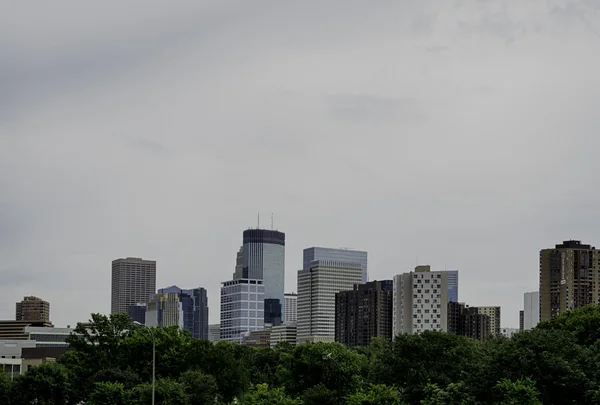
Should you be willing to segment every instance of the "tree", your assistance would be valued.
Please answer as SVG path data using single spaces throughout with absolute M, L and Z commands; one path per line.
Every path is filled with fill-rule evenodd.
M 131 397 L 131 392 L 128 391 L 122 383 L 105 382 L 95 383 L 95 387 L 91 394 L 89 399 L 86 403 L 86 405 L 128 405 L 132 404 Z
M 346 405 L 400 405 L 404 404 L 401 394 L 397 389 L 383 385 L 370 385 L 368 389 L 357 392 L 346 397 Z
M 258 384 L 251 390 L 247 394 L 243 395 L 239 404 L 242 405 L 303 405 L 303 401 L 300 399 L 294 399 L 287 395 L 283 387 L 277 388 L 271 388 L 266 384 Z
M 336 392 L 329 389 L 321 383 L 313 387 L 307 389 L 303 392 L 302 397 L 305 405 L 336 405 L 339 403 L 338 396 Z
M 497 405 L 543 405 L 539 399 L 539 393 L 535 386 L 535 382 L 529 378 L 525 378 L 514 381 L 506 379 L 501 380 L 494 388 L 494 392 L 498 399 Z
M 13 404 L 30 404 L 34 403 L 48 405 L 58 405 L 75 404 L 76 401 L 71 393 L 71 388 L 68 377 L 68 373 L 64 366 L 56 363 L 48 363 L 32 368 L 24 374 L 17 377 L 14 381 L 11 392 Z
M 443 389 L 435 384 L 428 384 L 425 389 L 425 399 L 421 400 L 421 405 L 474 405 L 475 403 L 474 398 L 468 394 L 463 383 L 452 383 Z
M 589 346 L 600 340 L 600 306 L 594 304 L 565 311 L 559 315 L 555 316 L 549 320 L 539 323 L 535 328 L 545 330 L 560 330 L 572 333 L 575 338 L 580 345 Z
M 156 404 L 175 405 L 187 405 L 187 398 L 184 390 L 183 385 L 171 379 L 166 378 L 164 379 L 157 379 L 155 387 L 155 398 Z M 137 386 L 133 391 L 133 398 L 138 401 L 139 404 L 150 404 L 152 395 L 152 383 L 145 383 Z
M 4 372 L 4 370 L 0 370 L 0 404 L 9 404 L 10 398 L 11 385 L 9 380 L 6 376 Z
M 180 378 L 180 383 L 182 384 L 188 400 L 188 403 L 193 405 L 198 404 L 207 404 L 215 402 L 215 398 L 218 398 L 218 386 L 214 377 L 197 370 L 192 372 L 192 370 L 184 373 Z

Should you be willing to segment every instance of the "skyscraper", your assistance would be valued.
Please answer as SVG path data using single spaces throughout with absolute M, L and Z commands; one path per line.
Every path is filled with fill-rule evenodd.
M 470 307 L 464 303 L 449 301 L 448 304 L 448 328 L 447 332 L 477 340 L 486 340 L 490 335 L 489 316 L 479 312 L 478 308 L 474 307 Z
M 303 270 L 308 270 L 313 262 L 318 260 L 342 262 L 347 263 L 360 263 L 362 270 L 362 283 L 366 283 L 368 280 L 368 270 L 367 266 L 368 262 L 368 255 L 366 251 L 362 251 L 343 248 L 336 248 L 312 247 L 303 250 Z
M 579 241 L 569 240 L 550 249 L 544 249 L 540 251 L 540 286 L 539 290 L 540 308 L 540 321 L 545 321 L 567 310 L 591 304 L 599 304 L 599 293 L 600 289 L 599 276 L 599 258 L 598 251 L 592 246 L 583 244 Z
M 27 296 L 20 302 L 16 302 L 16 307 L 15 320 L 21 321 L 49 322 L 50 303 L 34 296 Z
M 501 307 L 497 306 L 480 306 L 471 308 L 476 308 L 478 313 L 483 315 L 487 315 L 489 318 L 489 335 L 495 337 L 500 336 L 501 324 Z
M 523 330 L 529 330 L 535 327 L 539 323 L 540 313 L 539 311 L 540 307 L 539 292 L 529 292 L 524 294 L 523 326 Z
M 161 327 L 177 326 L 182 329 L 184 325 L 184 315 L 182 306 L 181 297 L 176 293 L 160 293 L 153 296 L 147 306 L 146 317 L 146 325 L 152 327 L 160 326 Z
M 448 302 L 459 302 L 458 299 L 458 270 L 449 270 L 447 271 L 448 275 Z
M 335 294 L 340 291 L 353 289 L 354 284 L 362 283 L 363 269 L 360 263 L 353 263 L 325 260 L 316 260 L 310 264 L 308 269 L 298 271 L 298 305 L 297 338 L 298 343 L 323 341 L 324 342 L 333 342 L 335 337 Z
M 355 284 L 353 290 L 337 292 L 335 296 L 335 340 L 347 346 L 369 346 L 373 337 L 382 337 L 388 340 L 392 340 L 392 318 L 393 280 L 367 282 L 366 284 Z
M 434 331 L 447 331 L 448 293 L 448 272 L 442 271 L 431 271 L 429 266 L 416 266 L 415 271 L 394 276 L 393 299 L 393 328 L 394 336 L 404 333 L 420 333 L 427 330 Z
M 248 332 L 260 330 L 264 329 L 264 286 L 262 280 L 242 279 L 237 279 L 222 283 L 221 291 L 220 340 L 238 343 L 243 342 L 243 336 Z
M 285 293 L 284 300 L 284 317 L 283 321 L 287 324 L 294 323 L 297 321 L 297 303 L 298 295 L 295 293 Z
M 194 338 L 203 339 L 208 339 L 208 322 L 209 312 L 207 294 L 206 290 L 201 287 L 193 289 L 182 289 L 176 286 L 161 289 L 157 292 L 160 294 L 169 293 L 177 293 L 182 304 L 183 316 L 183 328 L 188 329 Z
M 132 306 L 128 306 L 127 313 L 133 322 L 137 322 L 143 325 L 147 324 L 146 323 L 146 312 L 147 308 L 146 304 L 140 303 L 137 304 Z
M 131 257 L 123 259 L 117 259 L 112 262 L 111 310 L 111 314 L 122 313 L 127 313 L 128 308 L 139 303 L 147 304 L 152 296 L 156 293 L 156 261 L 146 260 Z
M 285 246 L 285 234 L 276 230 L 256 229 L 249 229 L 243 232 L 242 273 L 241 278 L 255 280 L 262 280 L 264 287 L 264 299 L 278 299 L 280 304 L 284 306 Z M 236 264 L 236 275 L 238 268 Z M 239 252 L 237 258 L 239 260 Z

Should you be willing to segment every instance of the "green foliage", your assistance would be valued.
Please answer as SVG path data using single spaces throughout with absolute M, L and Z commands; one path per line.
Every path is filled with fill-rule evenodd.
M 269 388 L 268 384 L 258 384 L 246 394 L 242 396 L 241 400 L 239 402 L 240 405 L 303 405 L 303 401 L 300 399 L 294 399 L 286 394 L 284 388 Z
M 14 381 L 11 388 L 11 405 L 37 404 L 50 405 L 63 405 L 76 403 L 71 391 L 71 385 L 69 381 L 69 375 L 65 367 L 56 363 L 47 363 L 33 368 L 23 375 L 18 376 Z
M 4 370 L 0 368 L 0 404 L 9 404 L 10 398 L 10 392 L 11 390 L 10 381 L 6 375 L 5 376 Z
M 501 380 L 494 388 L 495 393 L 499 400 L 496 404 L 500 405 L 542 405 L 541 401 L 538 399 L 539 394 L 535 386 L 535 382 L 528 378 L 513 381 L 506 379 Z
M 474 399 L 468 392 L 463 383 L 451 383 L 445 388 L 441 388 L 435 384 L 428 384 L 425 388 L 425 399 L 421 400 L 421 405 L 476 405 Z
M 205 404 L 214 403 L 216 398 L 218 401 L 218 386 L 215 378 L 201 371 L 195 371 L 191 370 L 186 372 L 180 377 L 180 381 L 186 394 L 188 404 Z
M 315 386 L 307 389 L 303 392 L 302 397 L 305 405 L 337 405 L 339 402 L 338 396 L 336 392 L 329 389 L 323 384 L 319 384 Z
M 127 405 L 131 404 L 131 394 L 122 383 L 104 382 L 95 383 L 95 387 L 91 394 L 89 399 L 86 403 L 86 405 Z
M 590 346 L 600 340 L 600 306 L 596 305 L 586 306 L 570 310 L 552 318 L 551 320 L 543 322 L 537 325 L 536 329 L 551 330 L 557 330 L 566 331 L 572 333 L 579 345 Z
M 401 394 L 397 389 L 383 385 L 370 385 L 366 390 L 362 390 L 346 397 L 346 405 L 400 405 L 404 404 Z
M 182 384 L 172 379 L 164 378 L 166 379 L 157 379 L 155 385 L 155 404 L 176 405 L 187 405 L 187 398 Z M 132 394 L 133 399 L 136 404 L 151 404 L 152 392 L 152 383 L 145 383 L 137 386 Z

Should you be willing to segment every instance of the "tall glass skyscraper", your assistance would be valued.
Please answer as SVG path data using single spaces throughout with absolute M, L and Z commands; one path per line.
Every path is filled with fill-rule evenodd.
M 158 294 L 166 294 L 171 293 L 178 294 L 182 309 L 182 327 L 190 331 L 194 338 L 203 339 L 208 339 L 208 306 L 207 293 L 205 289 L 201 287 L 185 290 L 176 286 L 172 286 L 158 290 Z
M 448 275 L 448 302 L 458 302 L 458 270 L 449 270 L 447 271 Z
M 247 229 L 243 234 L 242 278 L 254 280 L 263 280 L 264 288 L 264 299 L 278 299 L 280 304 L 284 306 L 284 287 L 285 265 L 285 233 L 273 230 L 257 229 Z
M 350 263 L 360 263 L 362 270 L 362 283 L 366 283 L 368 280 L 367 257 L 367 252 L 363 251 L 338 248 L 339 249 L 318 247 L 312 247 L 303 250 L 303 270 L 307 270 L 310 269 L 311 263 L 318 260 L 331 261 Z

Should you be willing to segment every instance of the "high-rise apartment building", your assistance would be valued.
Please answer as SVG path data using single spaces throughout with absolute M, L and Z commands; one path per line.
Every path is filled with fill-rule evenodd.
M 161 327 L 177 326 L 182 329 L 184 325 L 184 315 L 182 306 L 181 297 L 176 293 L 160 293 L 153 296 L 147 305 L 146 318 L 146 325 L 152 327 L 160 326 Z
M 159 294 L 170 293 L 176 293 L 181 301 L 183 313 L 183 328 L 188 329 L 194 338 L 203 339 L 208 339 L 208 322 L 209 314 L 208 301 L 206 289 L 200 287 L 192 289 L 182 289 L 176 286 L 171 286 L 158 291 Z
M 237 279 L 222 283 L 221 296 L 220 335 L 220 340 L 225 340 L 230 342 L 241 343 L 244 335 L 248 332 L 262 330 L 264 329 L 264 313 L 265 287 L 262 280 L 244 279 Z
M 471 307 L 477 309 L 478 313 L 489 316 L 489 335 L 495 337 L 500 336 L 501 324 L 501 308 L 498 306 L 480 306 L 476 307 Z
M 264 288 L 264 299 L 278 299 L 280 304 L 284 305 L 285 246 L 285 234 L 276 230 L 256 229 L 249 229 L 243 232 L 242 261 L 242 278 L 253 280 L 262 280 Z M 236 274 L 238 267 L 236 263 Z M 237 258 L 239 261 L 239 252 Z
M 524 310 L 520 310 L 519 313 L 519 327 L 520 331 L 523 331 L 524 329 Z
M 459 302 L 458 299 L 458 270 L 447 270 L 448 276 L 448 302 Z
M 477 340 L 486 340 L 490 335 L 489 316 L 479 313 L 478 308 L 474 307 L 470 307 L 464 303 L 460 303 L 451 301 L 448 304 L 448 325 L 447 332 Z
M 448 315 L 448 273 L 444 271 L 431 271 L 429 266 L 416 266 L 415 271 L 394 276 L 393 299 L 393 330 L 394 336 L 405 333 L 420 333 L 427 330 L 434 331 L 447 331 Z
M 43 300 L 37 297 L 31 296 L 27 296 L 20 302 L 16 302 L 16 313 L 15 320 L 22 321 L 49 322 L 50 305 L 49 302 Z
M 545 321 L 567 310 L 591 304 L 599 304 L 600 292 L 599 271 L 599 257 L 598 252 L 593 246 L 584 244 L 575 240 L 569 240 L 557 245 L 553 248 L 540 250 L 540 269 L 539 276 L 540 286 L 539 290 L 540 310 L 540 321 Z
M 298 304 L 297 339 L 298 343 L 323 341 L 324 342 L 333 342 L 335 337 L 335 294 L 341 291 L 353 289 L 354 284 L 362 283 L 363 276 L 363 268 L 361 264 L 356 262 L 344 262 L 325 260 L 316 260 L 310 264 L 309 268 L 298 272 Z
M 298 297 L 296 293 L 285 293 L 284 298 L 284 316 L 283 320 L 285 324 L 295 323 L 297 320 L 297 301 Z
M 362 251 L 345 248 L 334 248 L 312 247 L 303 250 L 303 270 L 308 270 L 313 262 L 318 260 L 348 263 L 360 263 L 362 270 L 362 283 L 366 283 L 368 280 L 368 270 L 367 266 L 368 262 L 368 255 L 366 251 Z
M 392 318 L 393 280 L 367 282 L 366 284 L 355 284 L 353 291 L 341 291 L 335 295 L 335 341 L 348 346 L 369 346 L 373 337 L 382 337 L 388 340 L 392 340 Z
M 147 304 L 152 296 L 156 293 L 156 261 L 146 260 L 131 257 L 123 259 L 117 259 L 112 262 L 111 308 L 111 314 L 122 313 L 127 313 L 128 308 L 139 303 Z
M 540 315 L 539 311 L 540 307 L 539 292 L 529 292 L 524 294 L 523 326 L 523 330 L 529 330 L 535 327 L 539 323 Z

